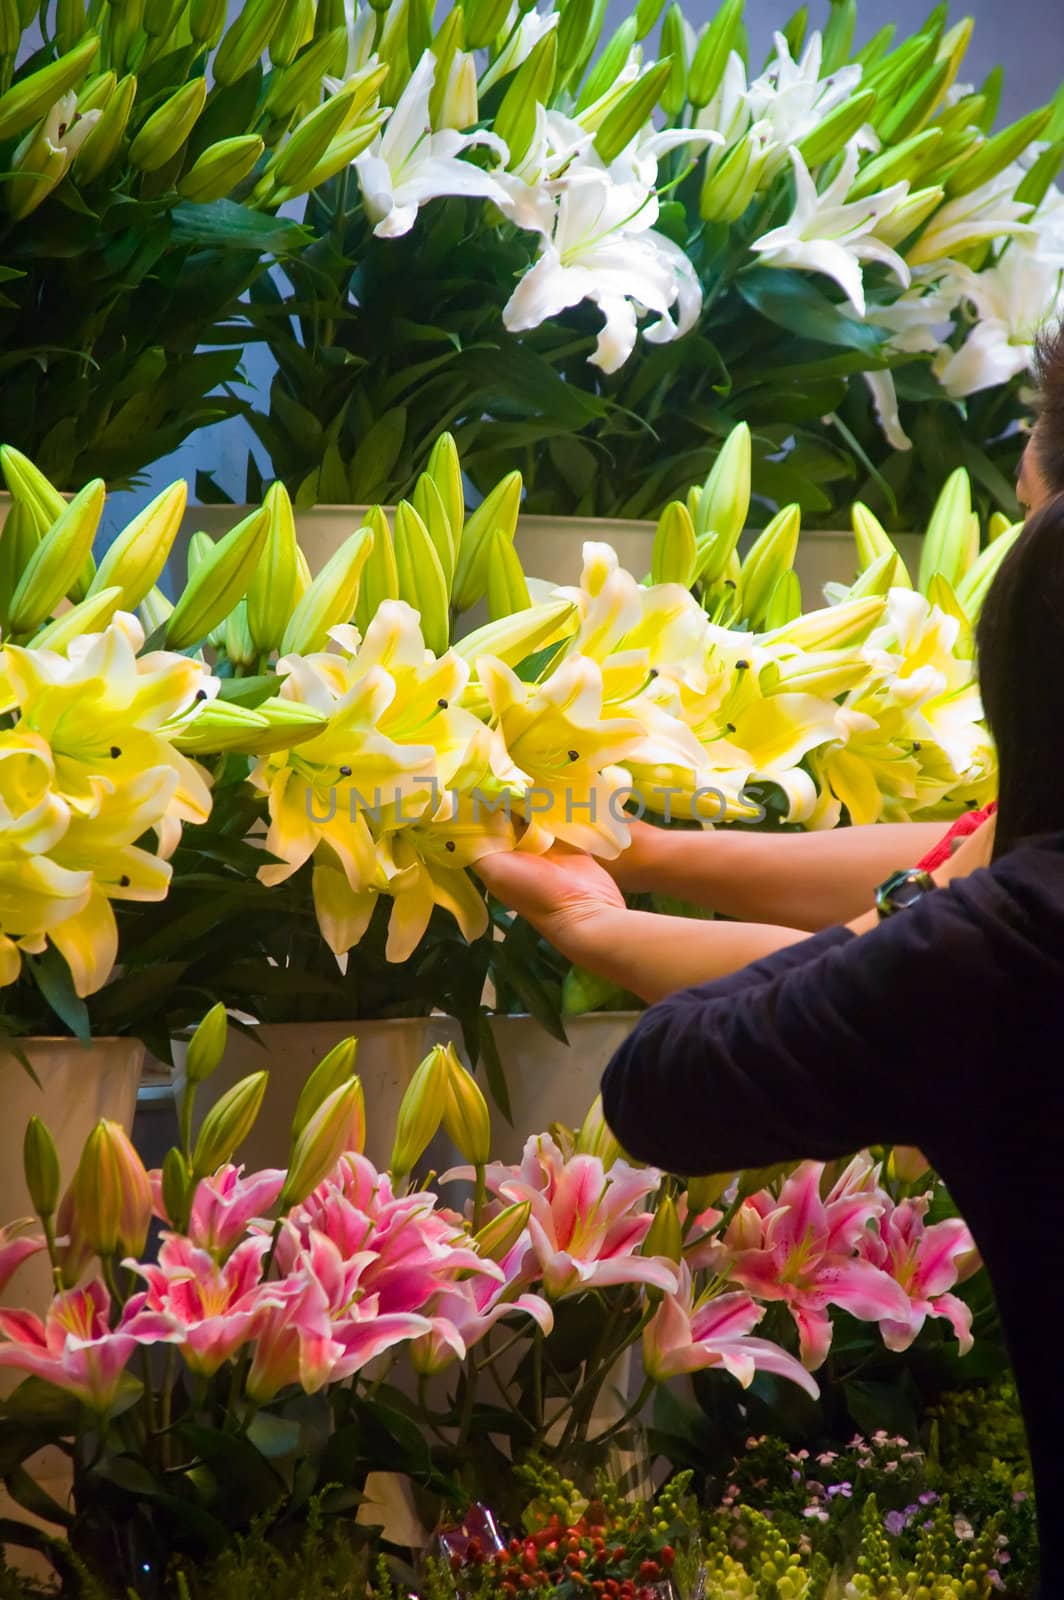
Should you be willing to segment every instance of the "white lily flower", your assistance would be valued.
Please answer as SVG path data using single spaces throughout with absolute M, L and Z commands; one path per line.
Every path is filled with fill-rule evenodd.
M 658 197 L 638 186 L 613 183 L 607 175 L 588 171 L 552 201 L 549 218 L 542 213 L 534 225 L 544 238 L 539 259 L 519 283 L 503 311 L 504 324 L 510 332 L 526 331 L 588 299 L 598 305 L 606 319 L 591 362 L 608 373 L 618 370 L 631 354 L 635 344 L 638 312 L 656 312 L 659 319 L 643 331 L 650 342 L 667 342 L 692 328 L 701 309 L 701 290 L 695 271 L 680 248 L 652 227 L 658 216 Z
M 610 172 L 617 181 L 637 183 L 650 190 L 656 186 L 658 165 L 663 156 L 686 146 L 700 152 L 710 145 L 722 146 L 725 140 L 720 132 L 708 128 L 702 129 L 675 128 L 658 130 L 649 123 L 611 165 Z
M 731 51 L 719 87 L 709 102 L 698 113 L 695 125 L 701 129 L 710 129 L 720 133 L 726 146 L 730 147 L 741 139 L 750 125 L 752 118 L 748 97 L 745 63 L 737 51 Z
M 948 261 L 916 269 L 911 289 L 887 305 L 867 307 L 866 321 L 889 331 L 888 349 L 898 352 L 936 355 L 943 350 L 954 329 L 953 314 L 964 293 L 960 271 Z M 877 417 L 885 437 L 895 450 L 910 450 L 913 444 L 902 426 L 893 374 L 889 369 L 866 372 L 863 376 L 872 396 Z
M 443 196 L 471 196 L 506 205 L 507 195 L 491 174 L 461 159 L 461 152 L 480 144 L 493 150 L 503 162 L 509 157 L 505 142 L 490 132 L 461 133 L 449 127 L 433 132 L 428 107 L 436 69 L 435 57 L 426 50 L 381 133 L 354 162 L 365 206 L 378 237 L 399 237 L 412 229 L 420 206 Z
M 988 240 L 996 241 L 1005 236 L 1034 238 L 1037 231 L 1028 220 L 1033 207 L 1014 201 L 1015 174 L 1003 173 L 971 192 L 946 202 L 934 215 L 907 256 L 910 267 L 956 255 Z
M 864 316 L 866 310 L 861 263 L 868 260 L 883 263 L 908 288 L 911 275 L 905 260 L 873 234 L 878 221 L 893 210 L 909 193 L 907 180 L 853 202 L 844 200 L 854 181 L 859 155 L 857 143 L 850 141 L 839 174 L 821 195 L 797 149 L 790 150 L 795 176 L 796 196 L 794 210 L 788 222 L 757 239 L 752 246 L 768 266 L 794 268 L 828 275 L 838 283 L 859 315 Z
M 775 159 L 769 158 L 772 171 L 780 171 L 785 164 L 787 148 L 797 144 L 810 133 L 835 109 L 855 93 L 863 76 L 860 65 L 843 66 L 822 80 L 820 76 L 822 61 L 822 37 L 815 30 L 798 61 L 792 59 L 786 38 L 780 33 L 774 34 L 776 54 L 762 75 L 751 83 L 746 98 L 751 120 L 768 122 L 771 140 L 779 147 Z M 873 135 L 871 145 L 865 140 L 859 147 L 872 148 L 876 142 Z
M 501 33 L 506 41 L 500 54 L 492 61 L 480 81 L 480 93 L 484 93 L 504 76 L 517 70 L 544 36 L 556 28 L 560 20 L 560 13 L 553 11 L 545 15 L 533 10 L 528 11 L 518 20 L 518 8 L 514 5 Z
M 957 399 L 1006 382 L 1030 368 L 1038 328 L 1064 314 L 1064 272 L 1061 265 L 1045 260 L 1036 244 L 1018 240 L 1009 247 L 997 263 L 977 273 L 965 270 L 960 278 L 964 300 L 971 305 L 977 320 L 960 349 L 942 348 L 932 367 L 947 393 Z
M 373 47 L 375 31 L 375 13 L 371 6 L 362 7 L 354 0 L 344 0 L 344 11 L 347 36 L 347 55 L 343 78 L 343 82 L 366 68 L 374 60 Z

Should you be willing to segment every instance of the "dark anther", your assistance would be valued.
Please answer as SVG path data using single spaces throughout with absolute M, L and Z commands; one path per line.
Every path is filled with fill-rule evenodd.
M 577 750 L 571 749 L 567 752 L 570 761 L 575 762 L 579 760 L 579 753 Z
M 452 840 L 447 840 L 445 843 L 445 849 L 452 854 L 456 849 L 456 843 Z
M 912 751 L 914 754 L 920 752 L 922 748 L 921 742 L 915 741 L 912 746 Z
M 441 697 L 437 702 L 438 708 L 442 710 L 448 709 L 449 703 L 447 699 Z
M 202 688 L 196 691 L 195 698 L 196 702 L 202 702 L 208 698 L 207 691 Z
M 120 878 L 119 882 L 121 887 L 128 887 L 131 883 L 131 878 L 124 873 Z
M 725 724 L 726 730 L 730 735 L 736 732 L 736 726 L 729 722 Z
M 122 754 L 121 748 L 117 746 L 110 746 L 110 755 L 112 759 L 118 759 Z
M 344 765 L 339 768 L 340 775 L 344 777 L 350 777 L 352 774 L 352 768 L 348 765 Z
M 747 659 L 743 658 L 736 661 L 735 665 L 737 670 L 743 670 L 748 669 L 750 664 Z

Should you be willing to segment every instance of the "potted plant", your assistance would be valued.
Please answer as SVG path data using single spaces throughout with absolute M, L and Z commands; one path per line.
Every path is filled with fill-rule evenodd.
M 199 0 L 192 7 L 163 0 L 146 8 L 17 7 L 0 56 L 0 154 L 7 177 L 0 200 L 4 234 L 0 438 L 31 456 L 61 490 L 75 490 L 99 473 L 114 487 L 126 485 L 195 430 L 240 409 L 221 386 L 240 380 L 240 352 L 217 331 L 262 270 L 309 241 L 305 228 L 278 214 L 283 203 L 345 164 L 376 127 L 377 72 L 355 78 L 322 108 L 322 79 L 342 63 L 346 42 L 325 8 L 268 0 L 241 7 L 228 24 L 225 6 Z
M 673 3 L 652 46 L 659 5 L 624 20 L 592 65 L 599 15 L 566 22 L 553 10 L 499 27 L 452 10 L 411 45 L 400 6 L 355 17 L 348 66 L 387 65 L 386 101 L 396 109 L 352 169 L 309 195 L 305 220 L 316 245 L 255 284 L 246 315 L 250 337 L 266 341 L 278 364 L 268 407 L 253 407 L 252 424 L 298 509 L 335 504 L 307 526 L 352 525 L 346 506 L 409 495 L 441 424 L 455 430 L 471 488 L 484 494 L 519 453 L 526 486 L 517 546 L 530 576 L 576 582 L 584 537 L 625 540 L 708 470 L 736 419 L 751 424 L 755 525 L 792 500 L 813 529 L 836 529 L 851 497 L 869 504 L 892 530 L 922 527 L 944 474 L 962 464 L 974 473 L 981 513 L 1017 514 L 1012 485 L 1034 326 L 1060 309 L 1060 194 L 1053 184 L 1064 136 L 1064 109 L 1047 107 L 994 134 L 999 74 L 976 92 L 959 85 L 971 22 L 948 29 L 942 7 L 914 37 L 893 43 L 888 28 L 855 53 L 853 7 L 836 5 L 825 33 L 804 37 L 804 13 L 786 27 L 761 75 L 743 57 L 742 4 L 728 3 L 696 34 Z M 827 557 L 829 578 L 847 579 L 846 544 L 833 538 Z M 613 291 L 615 262 L 644 296 Z M 813 537 L 798 552 L 802 564 L 818 551 Z M 585 530 L 551 519 L 590 518 Z

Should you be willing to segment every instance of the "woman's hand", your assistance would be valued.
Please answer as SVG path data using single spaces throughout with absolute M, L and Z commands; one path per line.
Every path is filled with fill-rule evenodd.
M 994 813 L 972 833 L 964 837 L 945 863 L 932 874 L 938 887 L 943 887 L 955 879 L 963 877 L 981 868 L 989 866 L 992 858 L 995 838 L 996 812 Z
M 614 881 L 594 858 L 556 844 L 544 856 L 521 852 L 501 852 L 481 857 L 474 868 L 491 894 L 528 920 L 548 941 L 569 958 L 574 960 L 594 945 L 605 918 L 625 909 L 624 897 Z
M 603 868 L 622 890 L 632 893 L 652 892 L 656 889 L 662 889 L 665 859 L 669 852 L 670 843 L 675 844 L 677 833 L 633 819 L 629 823 L 630 843 L 617 857 L 603 863 Z

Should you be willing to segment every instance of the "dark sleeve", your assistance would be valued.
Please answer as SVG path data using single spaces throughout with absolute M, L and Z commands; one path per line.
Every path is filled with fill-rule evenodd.
M 789 947 L 724 980 L 680 992 L 649 1008 L 608 1066 L 602 1084 L 604 1115 L 620 1143 L 635 1158 L 690 1177 L 802 1158 L 833 1159 L 874 1143 L 901 1143 L 935 1147 L 942 1132 L 977 1114 L 976 1094 L 1016 977 L 1009 956 L 1009 899 L 987 870 L 930 895 L 860 938 L 839 927 Z

